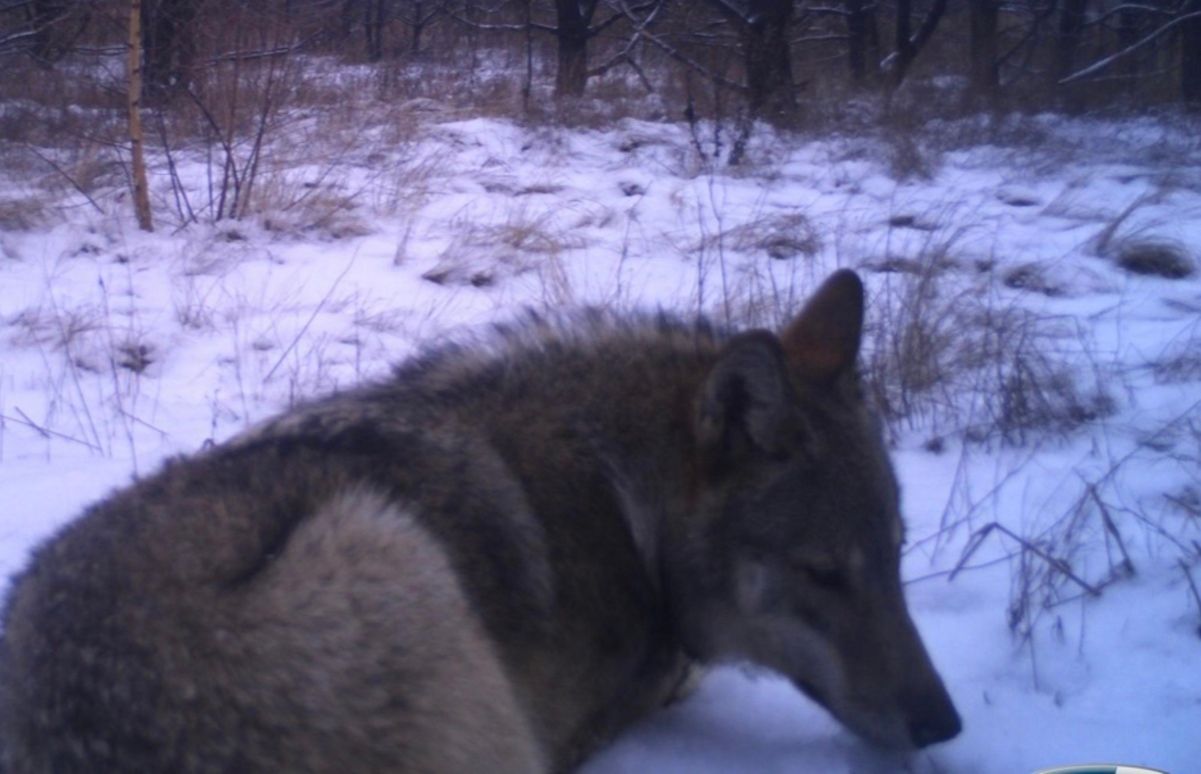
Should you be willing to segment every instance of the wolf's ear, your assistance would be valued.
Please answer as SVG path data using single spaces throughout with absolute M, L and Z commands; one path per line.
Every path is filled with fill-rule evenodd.
M 796 427 L 794 396 L 788 378 L 783 354 L 775 337 L 763 330 L 741 334 L 731 341 L 709 374 L 699 397 L 697 420 L 697 433 L 701 446 L 707 453 L 728 454 L 746 450 L 748 446 L 768 454 L 777 454 L 786 450 L 790 435 Z
M 817 383 L 830 383 L 854 366 L 860 346 L 864 315 L 864 289 L 861 281 L 855 272 L 843 268 L 831 275 L 813 295 L 799 314 L 779 336 L 789 366 L 804 379 Z

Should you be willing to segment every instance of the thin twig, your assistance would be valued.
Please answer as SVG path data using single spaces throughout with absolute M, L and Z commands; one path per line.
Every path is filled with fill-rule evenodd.
M 1086 77 L 1107 67 L 1128 55 L 1182 23 L 1191 20 L 1201 19 L 1201 11 L 1195 11 L 1179 16 L 1150 33 L 1140 40 L 1121 50 L 1059 80 L 1057 85 L 1064 85 Z
M 124 409 L 119 407 L 118 411 L 135 423 L 143 426 L 159 434 L 161 437 L 166 438 L 170 436 L 168 432 Z
M 1180 558 L 1179 564 L 1191 590 L 1194 599 L 1198 607 L 1198 611 L 1201 612 L 1201 594 L 1192 576 L 1190 568 L 1184 560 Z M 1199 626 L 1197 631 L 1201 636 L 1201 626 Z
M 978 549 L 988 535 L 994 531 L 1002 533 L 1045 562 L 1054 569 L 1078 585 L 1092 596 L 1100 596 L 1100 589 L 1084 580 L 1074 573 L 1066 561 L 1046 552 L 1030 541 L 997 522 L 991 522 L 973 534 L 969 540 L 958 563 L 949 576 L 949 580 L 954 580 L 955 576 Z
M 31 428 L 45 438 L 55 437 L 81 445 L 97 452 L 102 452 L 101 448 L 85 440 L 44 427 L 34 421 L 20 408 L 16 406 L 15 410 L 19 417 L 15 417 L 5 414 L 0 414 L 0 419 L 17 423 Z
M 1110 513 L 1108 506 L 1102 501 L 1094 485 L 1089 485 L 1088 494 L 1098 507 L 1105 529 L 1114 539 L 1122 555 L 1124 568 L 1131 575 L 1135 574 L 1135 567 L 1128 553 L 1123 540 Z

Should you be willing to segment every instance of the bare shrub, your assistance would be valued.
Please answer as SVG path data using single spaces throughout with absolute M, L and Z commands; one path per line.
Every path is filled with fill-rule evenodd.
M 821 278 L 811 262 L 795 260 L 763 260 L 740 262 L 732 266 L 719 267 L 719 273 L 722 278 L 722 294 L 718 308 L 713 314 L 724 323 L 744 328 L 760 327 L 778 330 L 799 307 Z M 725 262 L 722 256 L 717 261 Z
M 928 179 L 932 177 L 934 168 L 933 163 L 916 137 L 908 132 L 898 132 L 887 136 L 889 141 L 888 164 L 891 175 L 898 180 L 917 179 Z
M 8 323 L 18 330 L 16 343 L 25 346 L 32 345 L 49 348 L 55 351 L 79 349 L 78 343 L 81 338 L 97 333 L 103 328 L 103 318 L 100 310 L 89 306 L 82 306 L 62 311 L 41 305 L 25 309 L 14 316 Z
M 1050 526 L 1031 535 L 1018 534 L 999 522 L 992 522 L 975 531 L 968 540 L 950 577 L 954 577 L 965 568 L 984 543 L 991 538 L 1006 544 L 1016 571 L 1012 572 L 1007 618 L 1010 631 L 1028 644 L 1038 622 L 1057 608 L 1082 596 L 1099 597 L 1107 587 L 1136 574 L 1136 568 L 1127 545 L 1128 537 L 1119 529 L 1115 506 L 1103 499 L 1097 485 L 1086 485 L 1074 505 Z M 1088 573 L 1080 568 L 1087 547 L 1098 539 L 1104 543 L 1106 560 L 1104 570 Z
M 878 132 L 886 147 L 886 162 L 891 174 L 896 180 L 919 179 L 929 179 L 937 166 L 938 160 L 932 153 L 932 146 L 927 140 L 923 115 L 926 109 L 902 108 L 894 105 L 890 110 L 887 106 L 879 119 Z
M 1064 483 L 1077 493 L 1069 505 L 1048 521 L 1032 523 L 1019 532 L 995 520 L 972 531 L 949 577 L 992 563 L 988 559 L 973 561 L 987 543 L 999 547 L 1012 568 L 1007 622 L 1014 635 L 1034 652 L 1034 634 L 1041 621 L 1063 630 L 1062 609 L 1069 603 L 1102 596 L 1107 588 L 1135 576 L 1149 564 L 1176 564 L 1188 577 L 1192 567 L 1201 563 L 1201 511 L 1195 483 L 1175 487 L 1159 496 L 1131 497 L 1128 477 L 1140 469 L 1131 462 L 1153 459 L 1161 465 L 1173 465 L 1193 481 L 1199 462 L 1197 441 L 1201 438 L 1201 402 L 1170 419 L 1100 471 L 1087 476 L 1080 474 Z M 1184 450 L 1165 455 L 1165 450 L 1178 445 Z
M 1155 235 L 1159 222 L 1152 220 L 1132 227 L 1133 216 L 1146 206 L 1158 203 L 1164 194 L 1165 190 L 1157 190 L 1136 199 L 1105 225 L 1091 240 L 1091 246 L 1096 255 L 1113 260 L 1120 267 L 1134 274 L 1159 276 L 1171 279 L 1181 279 L 1192 275 L 1195 267 L 1186 247 L 1178 242 Z
M 1047 321 L 1023 315 L 1007 331 L 1004 325 L 996 331 L 997 357 L 992 378 L 985 378 L 984 385 L 995 400 L 982 402 L 982 415 L 967 429 L 968 440 L 985 442 L 998 433 L 1005 443 L 1022 445 L 1041 435 L 1067 436 L 1081 426 L 1109 417 L 1115 410 L 1115 401 L 1106 391 L 1099 378 L 1089 379 L 1065 361 L 1055 344 L 1062 337 L 1047 326 Z
M 727 248 L 750 255 L 765 254 L 772 259 L 787 260 L 802 256 L 813 257 L 821 248 L 821 238 L 809 217 L 801 212 L 788 212 L 767 215 L 730 228 L 721 233 L 709 236 L 709 240 L 724 239 Z
M 0 199 L 0 231 L 5 232 L 25 231 L 30 230 L 45 221 L 48 205 L 46 201 L 31 197 L 7 198 Z
M 1170 347 L 1163 353 L 1150 366 L 1155 377 L 1161 383 L 1178 383 L 1201 382 L 1201 338 L 1195 335 L 1182 342 Z
M 197 275 L 185 274 L 180 274 L 180 281 L 172 289 L 172 302 L 176 322 L 183 328 L 199 331 L 210 330 L 216 327 L 218 313 L 212 306 L 210 297 L 214 286 L 203 289 L 197 279 Z
M 123 121 L 121 110 L 125 92 L 122 84 L 124 73 L 119 58 L 124 52 L 115 49 L 90 55 L 75 55 L 51 68 L 41 67 L 24 57 L 5 56 L 3 60 L 4 75 L 0 82 L 0 136 L 10 142 L 30 143 L 43 147 L 77 147 L 90 141 L 117 142 L 122 137 Z
M 1039 315 L 1018 304 L 1001 300 L 990 287 L 967 285 L 955 276 L 942 246 L 914 259 L 908 271 L 889 274 L 885 287 L 886 302 L 872 305 L 880 314 L 869 327 L 865 367 L 868 387 L 884 417 L 893 425 L 923 426 L 935 436 L 953 435 L 974 443 L 1024 444 L 1040 436 L 1064 437 L 1081 426 L 1109 416 L 1115 408 L 1100 367 L 1088 361 L 1089 342 L 1085 331 L 1074 327 L 1068 319 Z
M 332 240 L 369 235 L 374 229 L 358 204 L 365 186 L 351 186 L 334 160 L 322 170 L 277 168 L 261 177 L 253 211 L 267 231 L 287 236 L 315 234 Z
M 463 217 L 452 224 L 454 235 L 450 245 L 442 252 L 436 265 L 422 274 L 423 278 L 436 284 L 489 287 L 508 277 L 525 273 L 567 251 L 584 247 L 587 242 L 570 228 L 559 222 L 555 211 L 547 210 L 535 213 L 524 203 L 509 209 L 504 221 L 493 223 L 479 223 L 470 217 Z
M 940 257 L 928 252 L 914 266 L 915 270 L 897 274 L 897 281 L 888 283 L 885 292 L 893 296 L 884 303 L 872 305 L 883 314 L 870 329 L 870 345 L 865 371 L 876 405 L 885 417 L 894 422 L 923 413 L 927 404 L 950 403 L 950 395 L 934 396 L 946 386 L 946 376 L 952 373 L 958 304 L 945 296 L 940 287 Z

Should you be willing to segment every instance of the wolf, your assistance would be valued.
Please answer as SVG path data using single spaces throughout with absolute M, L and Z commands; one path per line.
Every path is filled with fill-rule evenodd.
M 903 532 L 896 477 L 856 376 L 865 294 L 856 273 L 834 272 L 783 329 L 736 332 L 652 317 L 634 320 L 594 313 L 569 324 L 536 318 L 482 343 L 444 346 L 400 366 L 389 379 L 315 401 L 110 494 L 34 551 L 6 601 L 0 647 L 0 767 L 9 772 L 566 772 L 638 719 L 673 698 L 695 665 L 743 661 L 779 672 L 862 738 L 892 748 L 918 748 L 955 737 L 962 723 L 906 609 L 899 569 Z

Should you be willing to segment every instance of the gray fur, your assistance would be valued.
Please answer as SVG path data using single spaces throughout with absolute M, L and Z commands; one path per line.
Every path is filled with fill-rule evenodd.
M 906 612 L 899 577 L 897 489 L 886 454 L 860 397 L 853 366 L 862 322 L 862 288 L 852 273 L 839 272 L 785 331 L 729 334 L 663 320 L 617 321 L 594 315 L 567 327 L 534 319 L 489 345 L 453 347 L 402 366 L 392 379 L 307 405 L 204 453 L 180 460 L 100 502 L 40 548 L 12 586 L 0 646 L 0 767 L 10 772 L 565 771 L 680 689 L 693 662 L 748 661 L 779 670 L 864 737 L 893 746 L 922 746 L 957 734 L 960 722 Z

